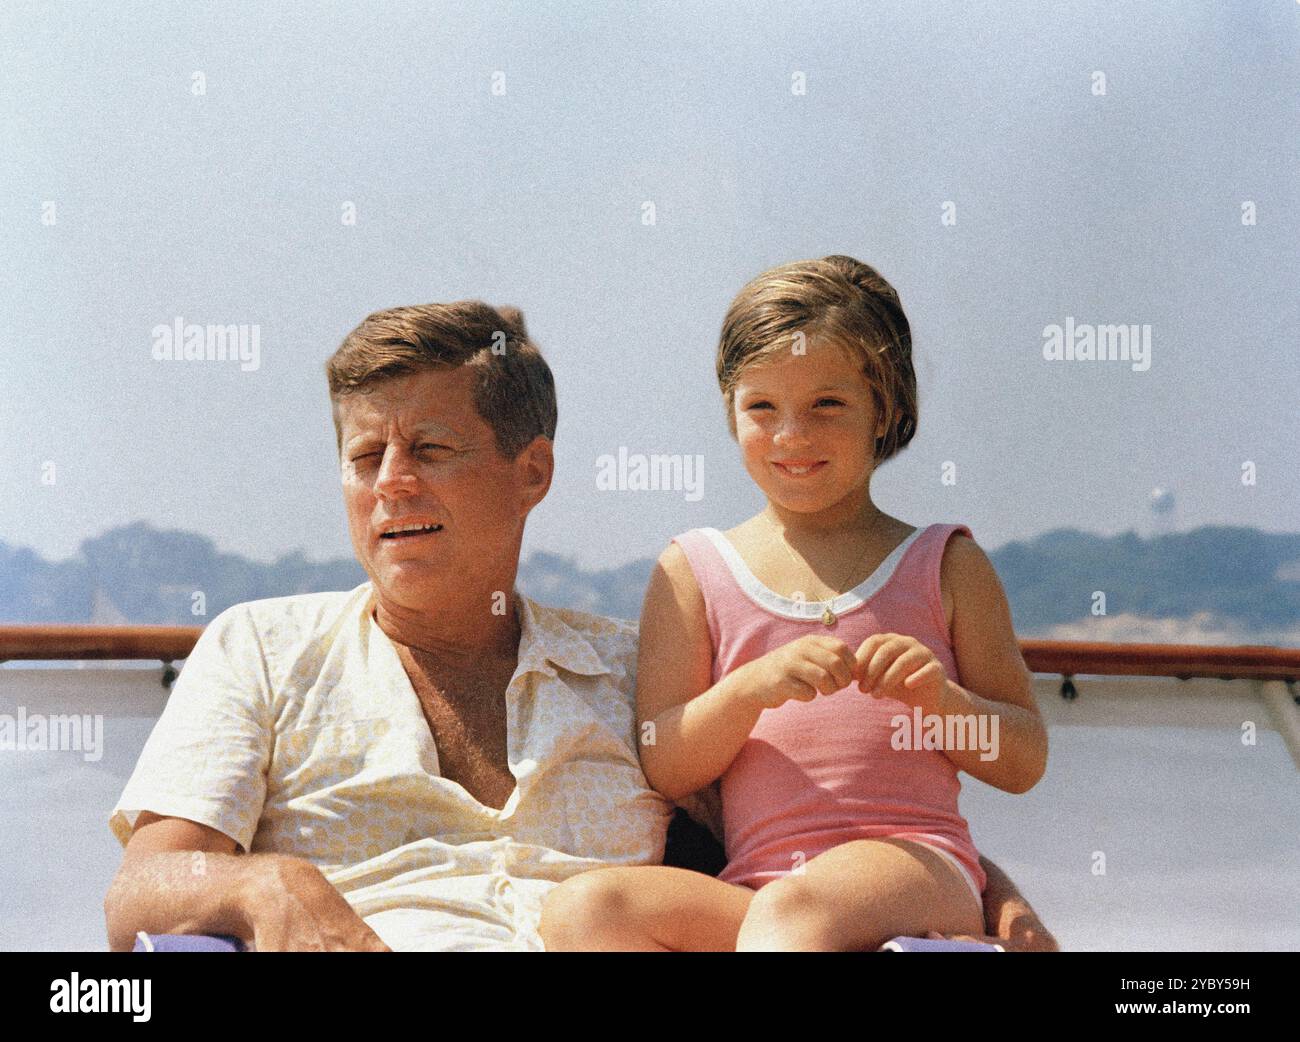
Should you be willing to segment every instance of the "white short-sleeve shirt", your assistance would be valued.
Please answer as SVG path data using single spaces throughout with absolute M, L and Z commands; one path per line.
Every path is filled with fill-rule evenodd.
M 501 811 L 481 804 L 459 784 L 441 776 L 434 739 L 396 650 L 368 611 L 372 586 L 368 582 L 352 591 L 291 596 L 243 603 L 223 612 L 202 632 L 109 820 L 114 834 L 125 846 L 140 810 L 193 820 L 228 834 L 244 851 L 292 854 L 314 862 L 383 940 L 395 950 L 542 949 L 537 927 L 542 899 L 553 886 L 574 874 L 600 866 L 661 864 L 672 804 L 647 786 L 635 748 L 634 682 L 637 630 L 630 622 L 544 606 L 518 594 L 521 634 L 517 669 L 506 690 L 508 763 L 517 785 Z

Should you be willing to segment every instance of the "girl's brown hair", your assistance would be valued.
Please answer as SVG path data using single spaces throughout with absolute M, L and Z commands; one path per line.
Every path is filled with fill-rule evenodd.
M 554 442 L 557 424 L 557 404 L 553 376 L 538 347 L 529 339 L 520 310 L 474 300 L 400 307 L 372 313 L 348 335 L 326 365 L 337 440 L 341 443 L 338 403 L 343 396 L 366 392 L 386 379 L 429 370 L 467 366 L 476 372 L 473 399 L 478 414 L 493 430 L 498 449 L 505 458 L 512 459 L 539 434 Z
M 735 388 L 743 368 L 792 350 L 799 332 L 807 338 L 837 343 L 858 355 L 885 422 L 885 434 L 874 443 L 874 458 L 880 464 L 902 450 L 913 439 L 918 419 L 916 380 L 912 362 L 910 327 L 896 291 L 874 268 L 846 255 L 831 255 L 821 259 L 795 262 L 763 272 L 744 287 L 734 299 L 724 320 L 716 362 L 717 375 L 725 400 L 729 428 L 734 439 L 737 434 L 734 411 Z

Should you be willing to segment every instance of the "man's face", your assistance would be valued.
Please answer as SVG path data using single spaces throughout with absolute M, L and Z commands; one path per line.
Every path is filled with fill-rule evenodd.
M 341 437 L 341 478 L 354 552 L 382 596 L 391 604 L 415 610 L 456 597 L 456 588 L 473 589 L 490 577 L 504 583 L 514 576 L 526 514 L 547 492 L 553 467 L 550 440 L 539 436 L 513 462 L 500 455 L 491 427 L 478 415 L 472 400 L 473 371 L 463 367 L 389 378 L 367 392 L 342 395 L 337 405 Z

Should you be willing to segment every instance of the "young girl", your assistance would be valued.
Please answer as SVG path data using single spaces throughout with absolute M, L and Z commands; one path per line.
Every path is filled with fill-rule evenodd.
M 697 529 L 676 537 L 657 563 L 641 615 L 637 699 L 641 761 L 648 781 L 673 801 L 719 782 L 727 865 L 718 878 L 671 867 L 612 867 L 574 876 L 549 894 L 541 923 L 547 948 L 686 950 L 872 950 L 895 935 L 982 934 L 984 873 L 958 804 L 959 769 L 1008 792 L 1028 791 L 1044 773 L 1047 743 L 1000 582 L 965 525 L 938 524 L 918 529 L 883 513 L 871 499 L 873 470 L 907 445 L 916 430 L 917 402 L 909 325 L 894 289 L 872 268 L 844 255 L 768 270 L 742 289 L 726 315 L 716 364 L 730 426 L 750 475 L 768 499 L 764 511 L 731 530 Z

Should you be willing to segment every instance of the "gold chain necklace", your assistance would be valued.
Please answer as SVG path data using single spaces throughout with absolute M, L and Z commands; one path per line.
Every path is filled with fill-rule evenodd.
M 823 611 L 820 618 L 822 623 L 828 627 L 833 626 L 837 620 L 837 615 L 831 610 L 831 604 L 847 590 L 839 593 L 834 593 L 829 600 L 814 603 L 823 603 Z M 781 542 L 794 561 L 805 569 L 812 571 L 806 560 L 797 555 L 786 539 L 783 531 L 779 533 Z M 883 516 L 883 512 L 877 514 L 867 531 L 869 546 L 869 539 Z M 835 587 L 831 587 L 834 592 Z

